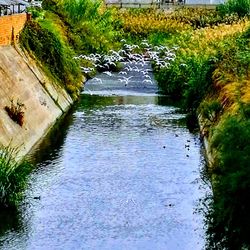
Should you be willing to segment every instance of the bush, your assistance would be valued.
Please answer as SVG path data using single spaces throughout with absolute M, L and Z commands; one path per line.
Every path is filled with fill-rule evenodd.
M 31 170 L 31 165 L 25 161 L 20 162 L 16 162 L 17 150 L 9 147 L 1 147 L 0 150 L 0 206 L 5 207 L 14 207 L 18 205 L 22 198 L 22 194 L 27 183 L 27 177 Z

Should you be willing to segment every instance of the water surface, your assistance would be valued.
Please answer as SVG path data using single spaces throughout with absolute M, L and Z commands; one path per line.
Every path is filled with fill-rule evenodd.
M 116 74 L 111 77 L 101 74 L 102 83 L 92 80 L 88 82 L 80 101 L 75 109 L 44 142 L 32 156 L 39 166 L 31 175 L 24 203 L 21 208 L 21 213 L 15 221 L 19 221 L 18 226 L 8 225 L 0 238 L 0 249 L 56 250 L 63 249 L 149 249 L 172 249 L 179 250 L 202 249 L 204 245 L 203 217 L 195 212 L 199 199 L 203 197 L 207 187 L 201 188 L 200 171 L 203 167 L 203 159 L 200 142 L 197 134 L 192 134 L 185 126 L 184 117 L 175 106 L 166 105 L 167 99 L 157 94 L 157 86 L 153 83 L 142 85 L 143 80 L 138 72 L 127 86 L 116 80 L 121 76 Z

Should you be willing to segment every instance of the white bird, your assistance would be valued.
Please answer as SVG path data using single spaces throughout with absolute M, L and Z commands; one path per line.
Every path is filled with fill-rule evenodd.
M 151 79 L 144 79 L 143 82 L 152 84 L 153 83 Z
M 94 79 L 96 82 L 103 83 L 102 79 L 95 77 Z
M 85 74 L 89 73 L 94 70 L 93 68 L 89 67 L 80 67 L 83 73 L 87 73 Z
M 112 73 L 109 71 L 104 71 L 103 73 L 109 76 L 112 76 Z
M 127 77 L 123 76 L 122 79 L 118 79 L 118 82 L 119 80 L 122 84 L 124 81 L 124 83 L 126 87 L 129 81 L 133 76 Z
M 147 78 L 151 79 L 151 76 L 147 74 L 145 74 L 144 77 Z
M 117 74 L 127 75 L 127 72 L 125 71 L 121 71 Z

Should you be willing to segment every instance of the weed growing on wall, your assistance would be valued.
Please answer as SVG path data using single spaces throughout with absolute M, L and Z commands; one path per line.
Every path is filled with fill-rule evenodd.
M 10 106 L 6 106 L 5 109 L 8 114 L 10 118 L 22 127 L 24 122 L 24 117 L 25 111 L 24 113 L 25 105 L 17 99 L 16 104 L 12 98 Z

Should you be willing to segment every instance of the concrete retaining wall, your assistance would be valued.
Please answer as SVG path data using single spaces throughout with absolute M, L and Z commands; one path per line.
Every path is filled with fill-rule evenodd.
M 23 53 L 20 49 L 9 46 L 0 46 L 0 144 L 6 146 L 10 144 L 13 147 L 18 147 L 20 151 L 19 155 L 22 156 L 29 152 L 34 145 L 46 134 L 49 129 L 56 121 L 71 105 L 73 101 L 64 88 L 50 81 L 42 72 L 33 60 Z M 12 105 L 10 104 L 12 99 L 15 105 L 18 102 L 25 105 L 24 112 L 24 124 L 21 126 L 11 119 L 4 107 Z

